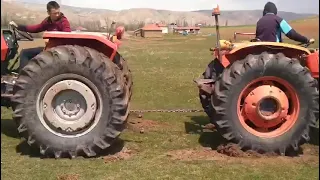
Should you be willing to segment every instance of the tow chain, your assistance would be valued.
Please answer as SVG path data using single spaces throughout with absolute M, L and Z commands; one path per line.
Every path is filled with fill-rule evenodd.
M 139 113 L 147 113 L 151 112 L 166 113 L 180 113 L 195 112 L 204 112 L 204 110 L 202 109 L 156 109 L 152 110 L 130 110 L 130 112 Z
M 204 112 L 204 110 L 202 109 L 156 109 L 152 110 L 130 110 L 130 112 L 135 113 L 148 113 L 152 112 L 163 113 L 182 113 L 199 112 Z M 2 116 L 6 116 L 11 115 L 14 113 L 10 112 L 3 115 L 2 113 Z

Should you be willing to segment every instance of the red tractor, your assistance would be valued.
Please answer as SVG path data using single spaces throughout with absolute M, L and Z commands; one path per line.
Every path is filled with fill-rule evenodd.
M 29 145 L 38 146 L 42 155 L 58 158 L 67 156 L 73 158 L 79 155 L 84 155 L 90 157 L 97 155 L 100 151 L 110 146 L 123 130 L 129 113 L 129 102 L 131 97 L 132 77 L 126 62 L 118 52 L 118 47 L 125 28 L 117 27 L 115 35 L 99 33 L 77 32 L 45 32 L 43 38 L 47 40 L 44 50 L 30 61 L 20 72 L 14 72 L 9 65 L 9 60 L 13 59 L 18 51 L 17 37 L 23 37 L 33 41 L 32 37 L 29 33 L 20 32 L 16 29 L 2 30 L 1 41 L 1 106 L 13 107 L 13 118 L 17 125 L 18 132 L 26 139 Z
M 214 60 L 209 64 L 201 79 L 196 80 L 199 88 L 199 94 L 201 103 L 210 120 L 225 139 L 238 144 L 241 148 L 255 150 L 261 152 L 277 152 L 281 154 L 286 154 L 286 151 L 291 150 L 297 151 L 300 145 L 310 139 L 309 132 L 311 127 L 315 127 L 318 120 L 319 106 L 319 91 L 318 87 L 319 71 L 319 53 L 318 49 L 306 49 L 311 44 L 304 44 L 300 46 L 285 43 L 265 42 L 261 42 L 257 38 L 247 42 L 235 43 L 220 39 L 218 20 L 219 9 L 215 8 L 213 15 L 216 21 L 217 39 L 217 47 L 212 49 L 215 56 Z M 244 35 L 253 35 L 250 33 L 244 33 Z

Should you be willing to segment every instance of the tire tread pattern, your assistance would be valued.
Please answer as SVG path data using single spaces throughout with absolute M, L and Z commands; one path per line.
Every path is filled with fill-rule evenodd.
M 40 153 L 45 156 L 46 155 L 53 154 L 55 158 L 60 158 L 62 154 L 68 154 L 70 158 L 74 158 L 82 153 L 89 157 L 96 156 L 97 151 L 108 148 L 120 134 L 125 127 L 125 124 L 129 113 L 129 109 L 128 107 L 131 96 L 131 85 L 127 85 L 124 78 L 130 71 L 127 67 L 125 72 L 123 71 L 107 57 L 101 53 L 88 47 L 84 47 L 75 45 L 64 45 L 55 47 L 41 53 L 35 57 L 23 68 L 14 88 L 14 95 L 12 100 L 14 104 L 14 113 L 13 117 L 18 126 L 18 130 L 19 134 L 28 140 L 28 144 L 40 147 Z M 32 84 L 37 83 L 36 78 L 45 72 L 40 71 L 42 68 L 54 65 L 59 61 L 63 61 L 66 64 L 75 64 L 79 66 L 90 68 L 90 70 L 96 73 L 107 86 L 106 88 L 112 101 L 111 113 L 111 117 L 102 137 L 94 137 L 94 141 L 85 145 L 79 144 L 74 150 L 55 149 L 51 148 L 49 144 L 39 144 L 33 136 L 33 132 L 29 132 L 28 125 L 28 116 L 26 116 L 24 112 L 28 105 L 32 105 L 36 102 L 25 102 L 24 99 L 28 94 Z
M 298 150 L 298 146 L 310 139 L 309 134 L 310 127 L 316 126 L 316 118 L 319 114 L 319 97 L 318 82 L 313 78 L 308 70 L 300 64 L 297 59 L 290 59 L 281 53 L 275 54 L 271 54 L 264 52 L 259 55 L 249 55 L 244 59 L 235 62 L 224 70 L 221 76 L 215 84 L 215 90 L 212 99 L 212 105 L 215 112 L 214 120 L 218 131 L 220 132 L 225 139 L 235 142 L 242 148 L 244 148 L 256 150 L 269 151 L 269 150 L 283 153 L 289 148 L 293 148 L 294 150 Z M 301 120 L 307 123 L 298 138 L 291 138 L 291 142 L 289 142 L 289 146 L 283 147 L 270 147 L 270 149 L 261 149 L 261 146 L 255 144 L 247 140 L 243 137 L 239 136 L 239 133 L 230 121 L 228 114 L 231 109 L 227 105 L 229 95 L 231 88 L 237 88 L 237 84 L 246 73 L 257 66 L 261 67 L 262 66 L 266 68 L 272 63 L 284 68 L 289 68 L 294 73 L 302 79 L 304 79 L 303 85 L 312 97 L 313 101 L 309 105 L 309 111 Z

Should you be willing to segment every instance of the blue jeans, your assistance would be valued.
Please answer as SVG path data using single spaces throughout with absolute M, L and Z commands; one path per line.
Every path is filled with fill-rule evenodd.
M 27 65 L 28 61 L 35 57 L 37 55 L 41 52 L 43 51 L 44 47 L 37 47 L 35 48 L 23 49 L 20 53 L 20 64 L 18 69 L 19 69 L 20 72 L 21 70 L 22 69 Z

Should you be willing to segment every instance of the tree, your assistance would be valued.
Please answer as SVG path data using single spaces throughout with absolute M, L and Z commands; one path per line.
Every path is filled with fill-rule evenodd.
M 184 20 L 183 25 L 184 27 L 188 27 L 188 24 L 186 20 Z
M 145 26 L 145 22 L 144 21 L 140 21 L 138 24 L 138 28 L 136 29 L 141 28 Z

